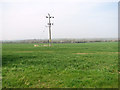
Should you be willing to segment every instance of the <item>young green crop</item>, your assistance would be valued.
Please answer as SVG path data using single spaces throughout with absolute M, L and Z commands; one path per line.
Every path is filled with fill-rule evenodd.
M 34 47 L 34 44 L 3 44 L 2 57 L 2 76 L 3 80 L 2 82 L 3 87 L 10 88 L 44 88 L 42 87 L 49 88 L 96 88 L 94 87 L 101 88 L 117 88 L 118 86 L 118 43 L 116 42 L 101 42 L 97 43 L 79 43 L 59 44 L 52 44 L 52 46 L 51 47 L 43 46 L 44 45 L 40 43 L 38 47 Z

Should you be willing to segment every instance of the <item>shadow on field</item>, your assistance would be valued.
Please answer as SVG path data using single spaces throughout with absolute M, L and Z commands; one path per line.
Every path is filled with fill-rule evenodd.
M 21 60 L 26 59 L 30 59 L 28 58 L 32 59 L 30 58 L 36 58 L 38 56 L 26 56 L 28 55 L 25 56 L 21 55 L 23 56 L 17 55 L 3 55 L 2 58 L 2 66 L 6 66 L 10 65 L 14 63 L 15 65 L 15 63 L 19 63 Z

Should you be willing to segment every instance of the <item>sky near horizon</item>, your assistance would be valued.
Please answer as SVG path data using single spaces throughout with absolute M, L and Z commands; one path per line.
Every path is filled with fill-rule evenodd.
M 8 2 L 10 1 L 2 2 L 0 4 L 0 32 L 2 36 L 0 34 L 0 40 L 13 40 L 32 39 L 47 39 L 48 37 L 48 27 L 46 27 L 47 23 L 48 23 L 48 19 L 45 18 L 48 13 L 49 13 L 56 18 L 50 20 L 55 24 L 52 27 L 52 38 L 56 39 L 57 38 L 117 38 L 118 36 L 118 3 L 117 1 L 113 2 L 104 2 L 104 0 L 100 2 L 94 2 L 96 1 L 90 2 L 79 2 L 79 0 L 75 1 L 71 0 L 72 1 L 63 1 L 59 2 L 44 0 L 43 1 L 35 2 L 26 2 L 28 1 L 22 2 Z

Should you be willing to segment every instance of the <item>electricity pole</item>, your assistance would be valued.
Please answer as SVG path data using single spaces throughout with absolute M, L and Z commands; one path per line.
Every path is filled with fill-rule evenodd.
M 51 46 L 51 25 L 53 25 L 53 23 L 51 23 L 50 19 L 55 17 L 51 16 L 50 15 L 48 12 L 48 16 L 45 17 L 49 19 L 48 25 L 49 27 L 49 46 Z

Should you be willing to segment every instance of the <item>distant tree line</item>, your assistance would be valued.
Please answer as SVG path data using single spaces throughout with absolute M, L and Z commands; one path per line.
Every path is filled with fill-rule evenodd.
M 116 39 L 57 39 L 59 40 L 55 39 L 51 41 L 53 42 L 51 43 L 83 43 L 96 42 L 118 42 L 118 40 Z M 47 40 L 33 39 L 29 39 L 31 40 L 23 40 L 9 41 L 0 41 L 3 43 L 49 43 L 49 41 Z

